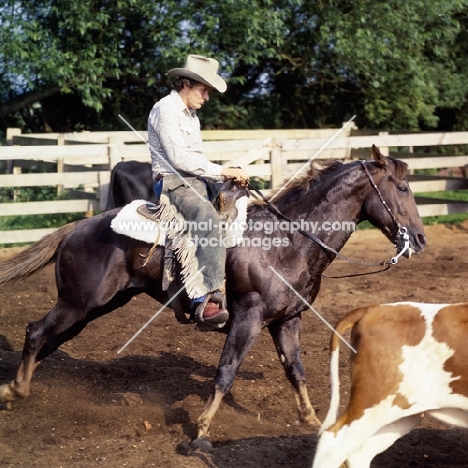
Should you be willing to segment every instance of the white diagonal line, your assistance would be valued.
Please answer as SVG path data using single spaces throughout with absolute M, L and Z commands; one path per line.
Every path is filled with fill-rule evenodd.
M 204 202 L 209 201 L 198 193 L 186 179 L 174 168 L 173 168 L 169 162 L 161 158 L 159 159 L 182 180 L 195 192 L 200 199 Z M 136 135 L 154 152 L 155 152 L 154 148 L 150 145 L 148 141 L 125 119 L 122 115 L 118 114 L 118 116 Z
M 202 272 L 206 268 L 204 266 L 194 274 L 186 283 L 186 284 L 179 289 L 162 307 L 162 308 L 151 317 L 133 336 L 116 354 L 120 354 L 139 334 L 159 315 L 172 301 L 176 297 L 195 279 L 198 274 Z
M 312 160 L 316 158 L 347 126 L 357 117 L 355 115 L 345 124 L 316 152 L 313 157 L 310 158 L 308 162 L 303 165 L 280 189 L 268 200 L 272 202 L 275 197 L 288 186 L 290 182 L 308 166 Z
M 302 300 L 304 304 L 308 306 L 326 326 L 334 333 L 355 353 L 358 352 L 346 341 L 342 335 L 338 333 L 332 325 L 318 312 L 295 290 L 293 286 L 289 283 L 271 266 L 268 267 L 289 287 L 301 300 Z

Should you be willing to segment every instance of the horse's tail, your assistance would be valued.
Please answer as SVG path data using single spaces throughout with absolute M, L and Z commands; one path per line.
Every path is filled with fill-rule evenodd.
M 49 264 L 55 262 L 58 248 L 63 240 L 74 228 L 77 222 L 70 223 L 47 235 L 33 245 L 7 261 L 0 263 L 0 284 L 23 279 L 31 275 L 40 270 Z
M 370 308 L 369 305 L 365 307 L 358 308 L 349 312 L 339 320 L 335 327 L 335 332 L 332 334 L 330 344 L 330 369 L 331 397 L 330 406 L 328 412 L 320 430 L 320 434 L 322 433 L 335 423 L 337 419 L 340 401 L 339 382 L 339 350 L 340 338 L 348 329 L 352 328 L 366 315 Z

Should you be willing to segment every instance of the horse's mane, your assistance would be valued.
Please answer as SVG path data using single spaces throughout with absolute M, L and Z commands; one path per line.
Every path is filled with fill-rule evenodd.
M 323 160 L 319 162 L 314 161 L 310 164 L 305 173 L 293 179 L 284 180 L 282 185 L 278 188 L 271 191 L 268 198 L 270 199 L 275 198 L 277 194 L 279 195 L 278 200 L 288 196 L 288 194 L 299 191 L 307 193 L 315 182 L 331 173 L 335 172 L 342 169 L 349 169 L 355 165 L 345 164 L 338 160 Z M 404 178 L 406 176 L 408 169 L 408 165 L 403 161 L 390 157 L 386 158 L 392 163 L 393 163 L 395 175 L 398 179 Z M 355 161 L 355 163 L 360 163 L 363 161 Z M 383 166 L 384 170 L 388 166 Z
M 308 192 L 312 185 L 316 181 L 339 168 L 344 166 L 342 162 L 338 160 L 324 160 L 319 162 L 314 161 L 310 164 L 305 173 L 293 179 L 285 180 L 283 184 L 278 188 L 271 191 L 268 198 L 275 198 L 278 193 L 280 199 L 287 196 L 291 193 L 300 190 L 304 192 Z

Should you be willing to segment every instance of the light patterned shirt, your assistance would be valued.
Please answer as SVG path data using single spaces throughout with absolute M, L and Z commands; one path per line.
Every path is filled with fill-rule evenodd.
M 176 90 L 172 90 L 170 94 L 162 99 L 153 106 L 148 119 L 148 138 L 150 149 L 153 179 L 159 174 L 164 175 L 174 174 L 176 170 L 180 175 L 188 175 L 205 176 L 217 180 L 221 180 L 221 166 L 211 162 L 205 157 L 201 135 L 200 123 L 194 109 L 188 109 Z

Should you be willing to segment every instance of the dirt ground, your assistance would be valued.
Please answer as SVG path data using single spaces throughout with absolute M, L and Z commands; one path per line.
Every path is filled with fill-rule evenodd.
M 211 453 L 192 451 L 188 444 L 195 434 L 194 424 L 208 397 L 224 340 L 223 334 L 195 332 L 192 325 L 178 325 L 170 309 L 164 311 L 132 342 L 118 355 L 120 349 L 161 306 L 146 296 L 139 296 L 126 306 L 92 323 L 77 337 L 47 359 L 37 369 L 29 398 L 14 403 L 12 410 L 0 410 L 0 467 L 101 467 L 234 468 L 311 467 L 317 434 L 308 427 L 298 424 L 292 395 L 268 333 L 264 332 L 242 366 L 230 395 L 226 397 L 215 418 L 211 432 L 214 447 Z M 351 308 L 371 303 L 404 300 L 435 302 L 468 301 L 467 279 L 468 226 L 467 222 L 456 226 L 432 226 L 427 228 L 428 247 L 422 255 L 403 260 L 389 271 L 376 275 L 343 279 L 325 279 L 314 308 L 332 323 Z M 28 280 L 0 288 L 0 383 L 11 380 L 19 364 L 26 323 L 42 316 L 52 307 L 56 297 L 53 267 L 48 267 Z M 451 468 L 468 466 L 468 430 L 448 427 L 433 421 L 426 421 L 374 460 L 372 467 L 438 467 Z M 302 348 L 311 399 L 321 420 L 325 417 L 329 402 L 328 349 L 329 331 L 313 312 L 304 314 Z M 357 231 L 342 252 L 355 259 L 368 262 L 389 259 L 394 253 L 391 244 L 378 231 Z M 349 274 L 365 270 L 337 259 L 327 271 L 329 275 Z M 346 398 L 349 352 L 342 348 L 342 391 Z M 15 249 L 0 250 L 1 260 L 13 255 Z

